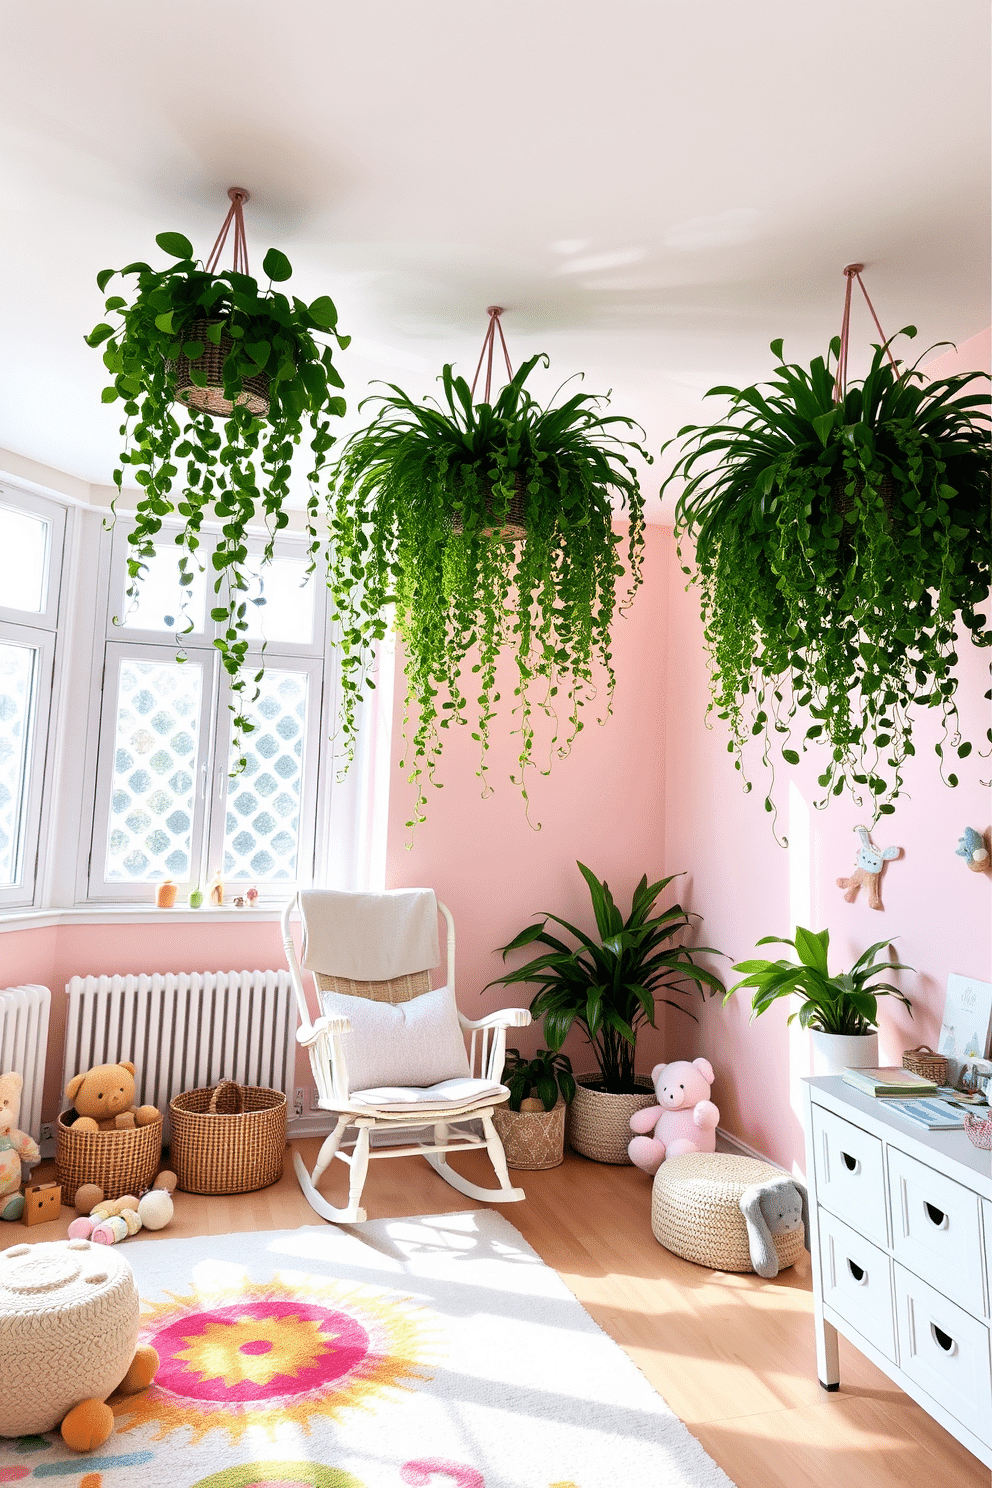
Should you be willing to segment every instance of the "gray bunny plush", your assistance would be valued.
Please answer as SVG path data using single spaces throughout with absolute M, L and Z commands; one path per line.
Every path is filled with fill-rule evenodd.
M 740 1197 L 740 1209 L 746 1222 L 750 1256 L 754 1271 L 763 1278 L 772 1279 L 778 1275 L 779 1266 L 773 1236 L 787 1234 L 803 1226 L 805 1248 L 810 1250 L 809 1208 L 807 1191 L 804 1185 L 784 1173 L 780 1176 L 746 1188 Z

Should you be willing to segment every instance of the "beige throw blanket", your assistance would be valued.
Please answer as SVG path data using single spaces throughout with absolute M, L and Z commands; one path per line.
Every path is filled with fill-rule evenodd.
M 304 925 L 303 966 L 312 971 L 363 981 L 383 981 L 438 966 L 440 959 L 437 923 L 437 903 L 433 890 L 418 888 L 375 893 L 328 890 L 301 891 L 300 900 Z

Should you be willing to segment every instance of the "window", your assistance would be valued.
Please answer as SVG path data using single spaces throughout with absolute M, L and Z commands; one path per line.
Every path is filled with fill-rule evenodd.
M 0 905 L 19 908 L 34 903 L 43 798 L 42 794 L 51 707 L 66 525 L 65 509 L 38 496 L 7 487 L 0 488 Z
M 229 684 L 215 647 L 207 574 L 183 593 L 178 582 L 178 550 L 164 534 L 136 603 L 126 602 L 127 531 L 119 522 L 113 533 L 108 612 L 103 645 L 103 683 L 88 889 L 90 899 L 149 900 L 156 882 L 168 877 L 183 885 L 205 887 L 218 870 L 231 894 L 254 883 L 262 894 L 283 899 L 289 886 L 312 879 L 321 742 L 325 734 L 324 589 L 318 580 L 303 586 L 306 566 L 305 545 L 284 538 L 271 565 L 257 572 L 249 609 L 250 666 L 264 659 L 265 672 L 246 711 L 255 728 L 242 739 L 243 770 L 235 776 Z M 209 573 L 209 549 L 202 546 Z

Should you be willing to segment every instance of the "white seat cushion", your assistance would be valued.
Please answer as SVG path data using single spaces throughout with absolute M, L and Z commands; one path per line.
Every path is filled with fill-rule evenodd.
M 351 1023 L 351 1031 L 341 1037 L 351 1091 L 388 1086 L 431 1086 L 440 1081 L 470 1077 L 469 1060 L 451 988 L 441 987 L 396 1005 L 329 991 L 320 993 L 324 1016 L 346 1016 Z
M 488 1098 L 505 1097 L 509 1092 L 505 1086 L 486 1080 L 462 1077 L 439 1082 L 427 1087 L 393 1086 L 359 1090 L 351 1093 L 350 1100 L 353 1104 L 363 1104 L 399 1112 L 406 1111 L 418 1112 L 433 1109 L 444 1110 L 455 1106 L 482 1103 Z

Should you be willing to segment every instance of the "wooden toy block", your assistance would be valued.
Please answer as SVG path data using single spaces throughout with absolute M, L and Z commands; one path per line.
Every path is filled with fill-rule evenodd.
M 54 1182 L 25 1186 L 23 1221 L 27 1226 L 59 1219 L 61 1211 L 61 1186 Z

